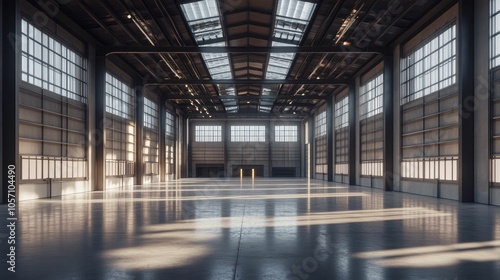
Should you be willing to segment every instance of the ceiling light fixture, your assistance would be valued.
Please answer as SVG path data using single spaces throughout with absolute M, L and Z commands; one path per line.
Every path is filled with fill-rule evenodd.
M 155 44 L 152 37 L 147 34 L 148 27 L 146 24 L 139 21 L 131 14 L 128 14 L 126 18 L 131 19 L 136 26 L 146 38 L 152 46 L 155 46 Z M 183 77 L 179 74 L 178 75 L 179 70 L 175 70 L 172 66 L 167 60 L 165 56 L 162 54 L 160 54 L 161 59 L 164 61 L 167 66 L 175 75 L 179 80 Z
M 356 20 L 359 11 L 363 8 L 364 4 L 364 2 L 358 9 L 354 8 L 349 15 L 343 22 L 335 37 L 336 39 L 335 44 L 338 44 L 339 42 Z

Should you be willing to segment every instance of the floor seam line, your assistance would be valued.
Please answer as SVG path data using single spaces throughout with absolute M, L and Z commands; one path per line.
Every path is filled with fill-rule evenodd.
M 237 269 L 239 260 L 240 249 L 242 236 L 242 232 L 244 219 L 245 215 L 246 205 L 247 201 L 245 200 L 243 212 L 241 221 L 240 230 L 240 234 L 238 242 L 237 252 L 235 264 L 235 267 L 233 275 L 233 280 L 236 280 Z

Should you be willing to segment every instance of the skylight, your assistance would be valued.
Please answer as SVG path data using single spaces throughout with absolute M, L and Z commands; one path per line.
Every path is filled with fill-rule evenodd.
M 302 40 L 306 29 L 309 23 L 316 4 L 298 0 L 279 0 L 273 36 L 272 46 L 298 46 Z M 266 79 L 273 79 L 277 80 L 286 79 L 295 55 L 294 53 L 272 53 L 269 58 L 269 62 L 266 73 Z M 262 92 L 263 95 L 273 95 L 277 94 L 277 90 L 265 85 Z M 265 112 L 269 112 L 271 108 L 261 102 L 260 111 Z
M 203 0 L 180 5 L 182 10 L 194 37 L 199 46 L 226 46 L 225 39 L 222 27 L 218 4 L 216 0 Z M 231 79 L 233 78 L 227 53 L 203 53 L 202 57 L 213 80 L 214 79 Z M 218 85 L 219 91 L 221 95 L 235 95 L 235 86 L 224 86 Z M 223 102 L 228 112 L 235 112 L 238 110 L 229 110 L 229 107 L 233 108 L 236 103 L 235 101 L 226 99 Z

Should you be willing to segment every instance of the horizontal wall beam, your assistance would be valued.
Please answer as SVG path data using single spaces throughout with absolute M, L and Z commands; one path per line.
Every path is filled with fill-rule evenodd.
M 231 85 L 277 85 L 281 84 L 298 85 L 333 85 L 338 86 L 343 85 L 347 85 L 347 82 L 343 80 L 319 79 L 309 80 L 299 79 L 301 80 L 281 80 L 261 79 L 243 80 L 231 79 L 215 80 L 181 79 L 176 80 L 165 80 L 160 83 L 149 83 L 144 86 L 157 86 L 180 85 L 208 85 L 212 84 Z
M 339 46 L 317 47 L 252 47 L 216 47 L 180 46 L 110 46 L 103 49 L 106 55 L 121 54 L 165 54 L 169 53 L 188 54 L 211 53 L 220 53 L 247 54 L 251 53 L 256 54 L 281 53 L 311 53 L 349 55 L 352 54 L 370 54 L 379 55 L 383 54 L 384 48 L 373 47 L 362 49 L 358 49 L 354 47 Z
M 282 95 L 278 96 L 256 95 L 227 95 L 221 96 L 199 95 L 192 96 L 190 95 L 181 95 L 177 94 L 173 95 L 168 95 L 163 95 L 169 100 L 224 100 L 228 99 L 235 100 L 254 101 L 265 100 L 323 100 L 327 98 L 327 96 L 312 95 L 300 96 L 290 96 Z
M 239 120 L 243 119 L 248 120 L 279 120 L 288 119 L 295 120 L 299 121 L 308 115 L 304 113 L 291 114 L 293 113 L 284 114 L 282 113 L 278 114 L 274 113 L 267 113 L 258 112 L 254 113 L 210 113 L 210 115 L 202 114 L 191 114 L 185 115 L 193 119 L 216 120 L 228 120 L 235 119 Z

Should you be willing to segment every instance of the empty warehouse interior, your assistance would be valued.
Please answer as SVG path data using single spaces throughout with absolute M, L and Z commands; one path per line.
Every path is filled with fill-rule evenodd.
M 442 1 L 354 0 L 17 0 L 0 2 L 1 171 L 0 214 L 0 279 L 500 279 L 500 0 L 446 0 Z

